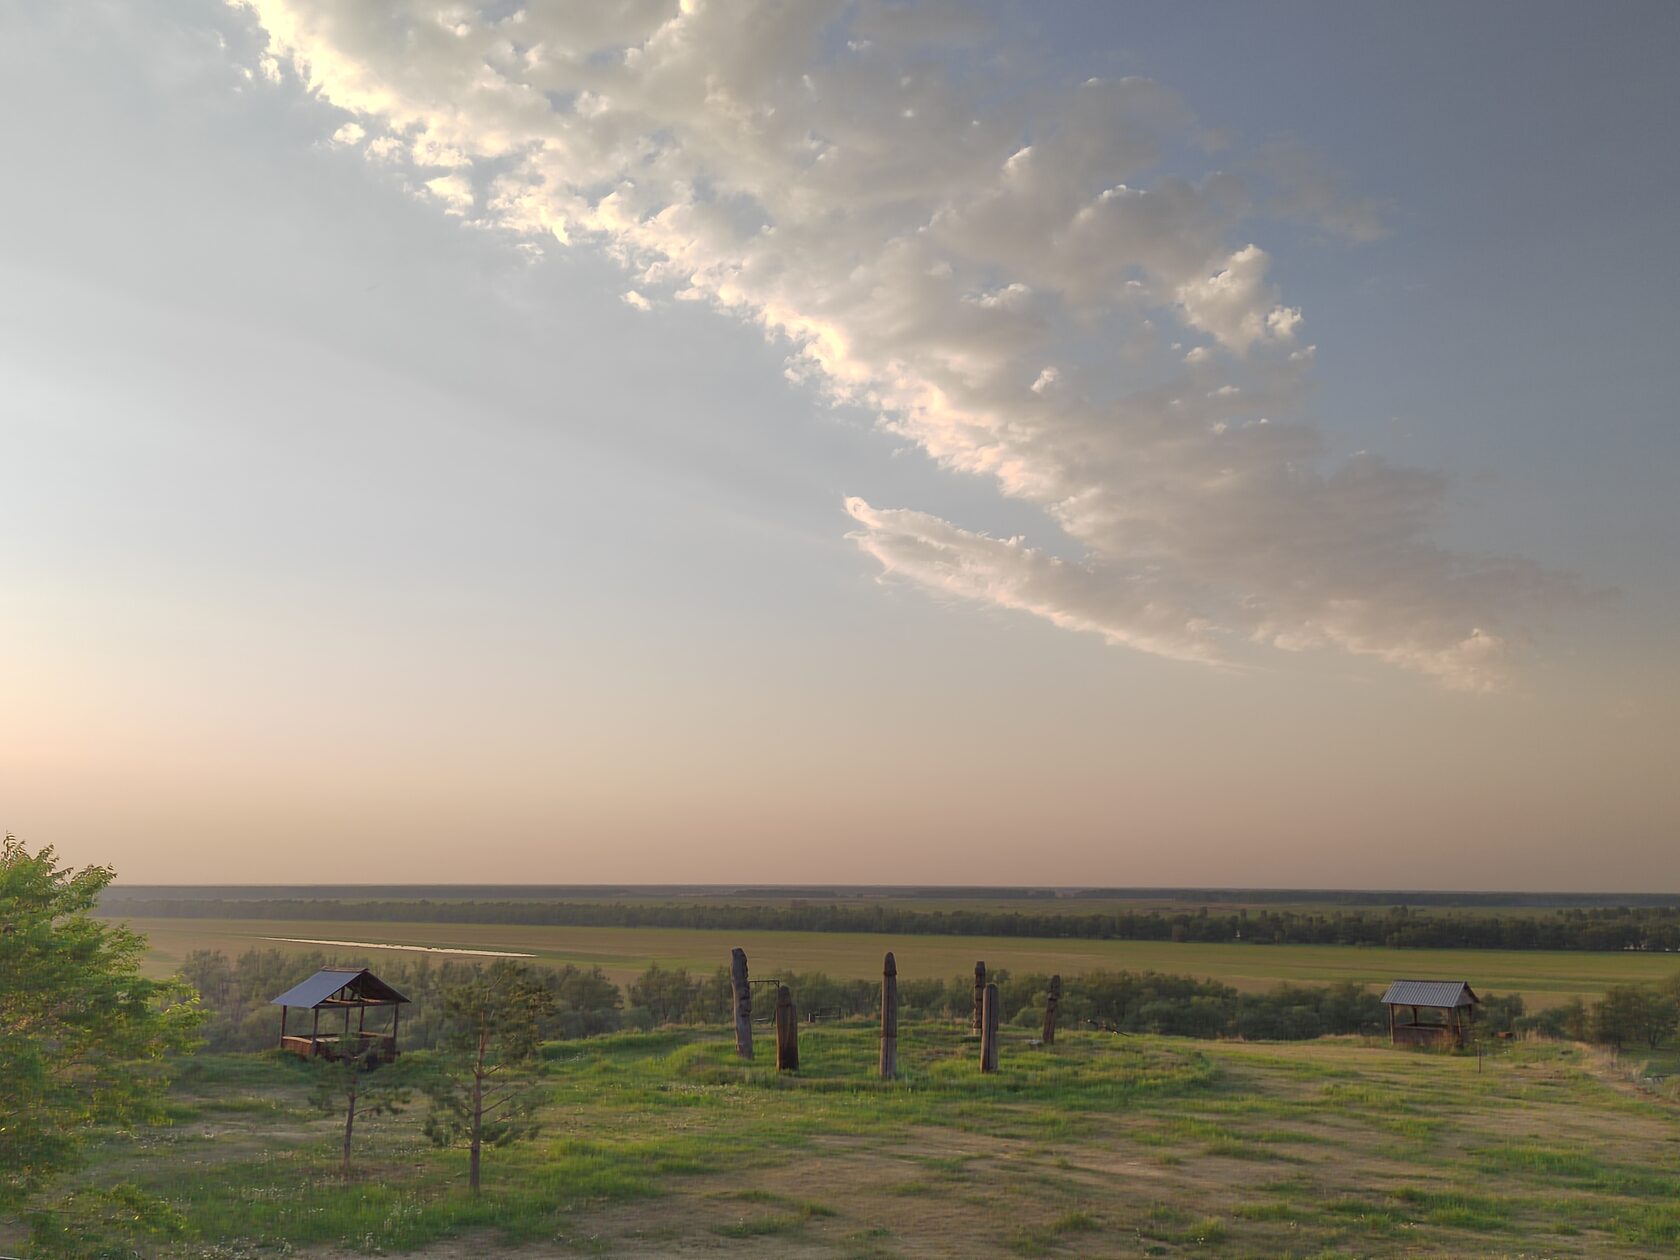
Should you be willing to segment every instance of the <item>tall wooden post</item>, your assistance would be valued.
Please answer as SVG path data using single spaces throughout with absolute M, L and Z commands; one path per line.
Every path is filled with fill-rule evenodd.
M 881 1080 L 891 1080 L 896 1077 L 897 1009 L 897 972 L 894 954 L 890 951 L 885 954 L 881 995 L 881 1024 L 879 1070 Z
M 320 1011 L 317 1006 L 312 1012 L 312 1029 L 310 1037 L 310 1054 L 312 1058 L 316 1053 L 319 1028 L 319 1019 Z
M 776 1066 L 778 1071 L 797 1071 L 799 1067 L 797 1011 L 788 986 L 782 984 L 778 989 L 774 1018 L 776 1033 Z
M 983 1073 L 996 1072 L 998 1067 L 999 1012 L 1000 998 L 996 983 L 989 983 L 984 987 L 983 1000 L 981 1055 L 981 1069 Z
M 978 961 L 975 966 L 971 1020 L 971 1034 L 980 1035 L 983 1029 L 983 1000 L 986 983 L 986 970 L 984 961 Z
M 1059 1005 L 1061 994 L 1061 976 L 1053 975 L 1050 980 L 1042 1032 L 1042 1043 L 1047 1046 L 1054 1044 Z
M 748 978 L 748 965 L 745 951 L 738 947 L 731 951 L 731 980 L 734 1003 L 735 1029 L 738 1056 L 749 1061 L 754 1057 L 751 1022 L 751 993 Z

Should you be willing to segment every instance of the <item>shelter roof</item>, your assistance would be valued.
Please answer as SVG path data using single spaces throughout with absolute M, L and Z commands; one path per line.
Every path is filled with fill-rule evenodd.
M 1382 1000 L 1384 1004 L 1451 1009 L 1470 1006 L 1480 1001 L 1466 982 L 1435 980 L 1396 980 L 1391 983 Z
M 410 1002 L 407 998 L 364 968 L 327 967 L 271 1000 L 271 1004 L 310 1009 L 333 1005 L 392 1005 Z M 345 998 L 337 1002 L 331 1000 L 342 990 L 350 990 Z

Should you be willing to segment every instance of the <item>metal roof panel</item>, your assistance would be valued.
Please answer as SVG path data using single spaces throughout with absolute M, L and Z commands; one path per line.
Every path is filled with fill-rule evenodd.
M 1476 1004 L 1479 1000 L 1466 982 L 1435 980 L 1395 980 L 1391 984 L 1381 1000 L 1386 1004 L 1452 1009 Z
M 357 997 L 375 1003 L 405 1003 L 409 1000 L 364 968 L 327 967 L 272 1000 L 271 1004 L 310 1009 L 320 1006 L 342 989 L 351 987 Z

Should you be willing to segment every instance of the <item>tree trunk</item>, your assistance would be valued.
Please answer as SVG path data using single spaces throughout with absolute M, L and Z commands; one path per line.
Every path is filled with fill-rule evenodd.
M 751 1061 L 754 1056 L 751 1022 L 751 995 L 748 977 L 748 965 L 745 951 L 737 947 L 731 951 L 731 981 L 734 1003 L 735 1031 L 738 1057 Z
M 998 1067 L 999 1012 L 1000 998 L 996 983 L 987 983 L 983 995 L 983 1018 L 981 1052 L 981 1071 L 985 1073 L 996 1072 Z
M 472 1110 L 469 1147 L 469 1189 L 474 1195 L 479 1194 L 482 1141 L 484 1061 L 488 1042 L 488 1030 L 481 1021 L 480 1032 L 472 1079 L 471 1102 Z
M 980 1035 L 983 1030 L 983 1004 L 986 981 L 986 970 L 984 961 L 980 961 L 975 964 L 972 1008 L 971 1013 L 971 1034 Z
M 891 951 L 885 954 L 881 998 L 881 1029 L 879 1071 L 882 1080 L 893 1080 L 896 1076 L 897 1020 L 897 974 L 895 957 Z
M 357 1077 L 352 1075 L 346 1102 L 346 1118 L 342 1149 L 341 1176 L 346 1181 L 350 1179 L 351 1165 L 352 1139 L 356 1113 L 357 1093 Z
M 797 1071 L 799 1067 L 797 1012 L 789 988 L 782 984 L 778 989 L 774 1018 L 776 1033 L 776 1065 L 778 1071 Z
M 1050 980 L 1044 1019 L 1042 1037 L 1043 1044 L 1047 1046 L 1054 1044 L 1059 1005 L 1061 994 L 1061 977 L 1055 974 Z

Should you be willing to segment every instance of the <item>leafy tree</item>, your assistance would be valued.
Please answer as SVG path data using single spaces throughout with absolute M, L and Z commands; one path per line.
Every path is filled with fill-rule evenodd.
M 191 1050 L 200 1016 L 193 992 L 181 982 L 148 980 L 139 971 L 145 939 L 122 926 L 102 922 L 92 915 L 100 893 L 115 876 L 110 867 L 60 870 L 51 845 L 32 853 L 9 833 L 0 846 L 0 1217 L 24 1212 L 49 1181 L 80 1164 L 84 1142 L 94 1126 L 159 1120 L 169 1056 Z M 52 1230 L 51 1212 L 31 1214 L 38 1230 Z
M 654 963 L 631 985 L 629 997 L 632 1005 L 646 1008 L 656 1023 L 675 1022 L 685 1018 L 696 1001 L 700 985 L 684 968 L 667 970 Z
M 469 1151 L 469 1186 L 475 1194 L 480 1190 L 482 1146 L 503 1146 L 535 1134 L 538 1126 L 532 1116 L 543 1022 L 554 1013 L 554 998 L 543 978 L 529 967 L 503 960 L 443 989 L 444 1046 L 435 1073 L 423 1085 L 432 1103 L 424 1131 L 438 1147 L 465 1143 Z
M 1525 1014 L 1525 1001 L 1520 993 L 1499 994 L 1490 992 L 1483 995 L 1480 1006 L 1476 1013 L 1475 1028 L 1491 1035 L 1515 1030 Z
M 1657 996 L 1655 990 L 1641 985 L 1625 984 L 1608 987 L 1601 1000 L 1592 1006 L 1591 1033 L 1593 1040 L 1610 1045 L 1619 1051 L 1625 1042 L 1645 1036 L 1651 1021 L 1651 1006 Z
M 407 1073 L 393 1065 L 381 1065 L 377 1052 L 373 1049 L 351 1052 L 342 1048 L 337 1058 L 313 1060 L 315 1075 L 311 1096 L 316 1107 L 324 1113 L 344 1116 L 340 1173 L 346 1181 L 351 1175 L 353 1137 L 358 1120 L 396 1113 L 411 1100 L 412 1092 Z

